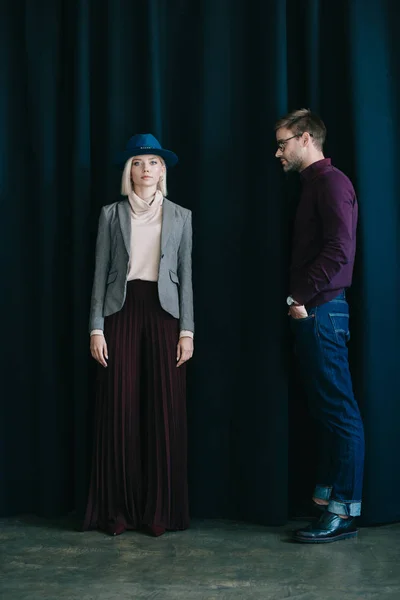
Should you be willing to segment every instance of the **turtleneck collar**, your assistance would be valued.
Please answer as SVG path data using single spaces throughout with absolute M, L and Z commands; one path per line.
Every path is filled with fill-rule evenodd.
M 309 181 L 331 166 L 331 158 L 325 158 L 319 160 L 315 162 L 310 165 L 300 173 L 300 179 L 303 181 Z
M 163 195 L 161 191 L 157 190 L 154 196 L 153 196 L 147 200 L 141 198 L 133 191 L 129 194 L 128 198 L 133 215 L 137 218 L 149 216 L 157 212 L 163 202 Z

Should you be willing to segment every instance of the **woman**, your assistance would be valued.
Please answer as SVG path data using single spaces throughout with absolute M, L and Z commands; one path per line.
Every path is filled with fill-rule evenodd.
M 179 159 L 174 153 L 164 149 L 152 134 L 139 134 L 131 138 L 119 161 L 124 166 L 121 189 L 125 200 L 103 207 L 100 216 L 96 249 L 96 261 L 90 313 L 91 355 L 100 363 L 96 403 L 94 449 L 90 489 L 84 529 L 100 529 L 116 536 L 128 529 L 146 529 L 154 535 L 160 535 L 167 530 L 186 529 L 189 524 L 186 465 L 186 401 L 185 362 L 192 357 L 194 331 L 191 262 L 192 237 L 191 212 L 167 200 L 166 178 L 167 168 L 175 165 Z

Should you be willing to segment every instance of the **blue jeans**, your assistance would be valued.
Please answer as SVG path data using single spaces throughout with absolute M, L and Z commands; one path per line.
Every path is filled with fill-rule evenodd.
M 291 326 L 295 339 L 295 349 L 307 395 L 310 413 L 317 420 L 318 442 L 318 451 L 317 482 L 313 497 L 329 500 L 328 509 L 332 513 L 350 516 L 358 516 L 361 512 L 361 503 L 364 457 L 364 434 L 363 425 L 359 409 L 353 393 L 352 382 L 349 368 L 347 343 L 350 337 L 349 328 L 349 311 L 344 291 L 333 300 L 309 310 L 309 316 L 303 319 L 291 319 Z

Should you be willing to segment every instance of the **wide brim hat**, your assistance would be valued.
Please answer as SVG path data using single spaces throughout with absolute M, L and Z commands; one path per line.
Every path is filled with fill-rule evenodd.
M 163 148 L 158 140 L 151 134 L 137 134 L 131 137 L 127 143 L 126 149 L 118 154 L 115 161 L 117 165 L 123 168 L 128 159 L 134 156 L 149 154 L 153 154 L 163 158 L 167 167 L 172 167 L 176 165 L 178 161 L 177 155 L 171 151 Z

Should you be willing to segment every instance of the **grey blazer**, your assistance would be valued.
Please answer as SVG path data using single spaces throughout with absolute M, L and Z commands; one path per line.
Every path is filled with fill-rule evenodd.
M 128 268 L 130 256 L 131 221 L 129 200 L 124 200 L 103 207 L 100 215 L 96 247 L 95 271 L 92 291 L 89 330 L 104 329 L 104 317 L 118 312 L 124 305 L 126 294 Z M 162 214 L 161 253 L 158 281 L 158 293 L 162 308 L 180 321 L 180 330 L 194 331 L 192 276 L 191 260 L 192 246 L 192 234 L 191 211 L 180 206 L 164 198 Z

